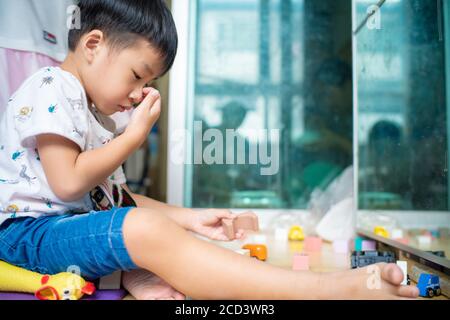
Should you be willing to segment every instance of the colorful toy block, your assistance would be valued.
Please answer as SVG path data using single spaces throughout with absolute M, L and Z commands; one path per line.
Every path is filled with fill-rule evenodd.
M 362 242 L 364 239 L 360 237 L 356 237 L 354 241 L 354 250 L 357 251 L 362 251 Z
M 362 251 L 372 251 L 376 250 L 376 242 L 371 240 L 363 240 L 362 243 L 361 248 L 362 246 Z
M 397 261 L 396 264 L 400 267 L 402 271 L 404 276 L 401 285 L 407 285 L 407 261 Z
M 222 224 L 225 235 L 230 239 L 235 239 L 237 231 L 240 229 L 247 230 L 255 231 L 259 231 L 259 225 L 258 218 L 255 213 L 250 212 L 246 212 L 237 216 L 233 219 L 222 219 Z
M 321 250 L 322 243 L 322 239 L 318 237 L 306 237 L 304 241 L 304 248 L 306 251 L 313 252 L 317 252 Z
M 440 238 L 440 234 L 439 230 L 430 230 L 431 236 L 434 238 Z
M 407 238 L 398 238 L 394 240 L 398 242 L 399 242 L 405 245 L 409 245 L 409 239 Z
M 335 253 L 340 253 L 345 254 L 349 252 L 350 250 L 350 241 L 348 240 L 335 240 L 333 243 L 333 249 Z
M 389 238 L 389 234 L 387 230 L 383 227 L 381 226 L 377 226 L 374 228 L 374 232 L 377 236 L 378 235 L 382 237 Z
M 401 229 L 393 229 L 392 232 L 392 239 L 396 239 L 403 238 L 404 236 L 403 230 Z
M 294 254 L 293 259 L 292 269 L 295 271 L 305 271 L 309 270 L 309 256 L 304 254 Z
M 305 239 L 303 228 L 300 226 L 296 225 L 296 226 L 291 227 L 290 231 L 289 229 L 288 239 L 294 241 L 301 241 Z
M 424 235 L 420 235 L 416 237 L 416 239 L 418 243 L 419 247 L 427 247 L 431 245 L 431 240 L 432 240 L 430 236 Z
M 267 258 L 267 248 L 265 245 L 261 244 L 247 244 L 243 246 L 242 249 L 246 249 L 250 250 L 250 256 L 253 257 L 257 258 L 258 260 L 265 261 Z

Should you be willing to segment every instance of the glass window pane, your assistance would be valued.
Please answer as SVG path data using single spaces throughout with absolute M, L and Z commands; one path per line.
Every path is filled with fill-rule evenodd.
M 361 25 L 356 36 L 357 44 L 357 54 L 355 65 L 357 77 L 359 122 L 358 127 L 359 153 L 359 209 L 424 210 L 448 210 L 448 134 L 445 71 L 445 49 L 442 0 L 387 0 L 378 11 L 365 22 L 364 18 L 373 10 L 372 1 L 356 0 L 357 20 Z
M 352 162 L 351 3 L 346 6 L 331 0 L 198 0 L 195 28 L 196 39 L 193 103 L 189 106 L 193 121 L 193 165 L 186 170 L 188 205 L 196 207 L 306 208 L 313 189 L 323 189 Z

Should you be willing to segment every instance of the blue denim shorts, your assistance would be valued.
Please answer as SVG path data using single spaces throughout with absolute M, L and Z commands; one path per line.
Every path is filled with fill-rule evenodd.
M 118 270 L 128 271 L 137 268 L 130 257 L 124 243 L 122 229 L 124 218 L 133 207 L 121 208 L 116 207 L 108 211 L 94 212 L 83 214 L 70 214 L 55 216 L 45 216 L 38 218 L 26 217 L 6 220 L 0 227 L 0 259 L 14 265 L 43 274 L 54 274 L 70 270 L 80 270 L 82 276 L 87 279 L 92 280 L 108 275 Z

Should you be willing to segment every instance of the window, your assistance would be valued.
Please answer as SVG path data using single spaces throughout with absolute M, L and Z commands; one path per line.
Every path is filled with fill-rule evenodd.
M 366 23 L 364 19 L 375 8 L 370 6 L 375 1 L 355 0 L 356 18 L 359 27 L 355 35 L 356 53 L 354 64 L 357 90 L 359 163 L 358 168 L 359 209 L 364 209 L 449 211 L 448 155 L 449 109 L 446 99 L 445 58 L 445 39 L 449 39 L 444 23 L 443 0 L 387 0 Z
M 193 207 L 274 208 L 302 209 L 307 207 L 312 191 L 317 188 L 323 189 L 352 162 L 352 135 L 351 2 L 347 6 L 332 0 L 197 0 L 195 4 L 190 37 L 195 44 L 189 54 L 193 62 L 189 73 L 193 83 L 189 90 L 187 125 L 192 143 L 184 171 L 184 205 Z

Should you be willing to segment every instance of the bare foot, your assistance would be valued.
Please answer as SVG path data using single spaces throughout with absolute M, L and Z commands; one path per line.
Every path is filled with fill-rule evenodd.
M 154 274 L 144 269 L 138 269 L 128 272 L 123 272 L 122 283 L 124 287 L 132 296 L 138 300 L 184 300 L 187 298 L 183 294 L 177 291 L 166 282 Z
M 395 264 L 380 263 L 349 271 L 340 273 L 322 274 L 322 283 L 326 289 L 325 298 L 330 299 L 357 299 L 355 300 L 372 299 L 388 300 L 395 299 L 413 299 L 418 297 L 419 291 L 415 286 L 407 286 L 401 285 L 403 278 L 403 274 L 400 268 Z

